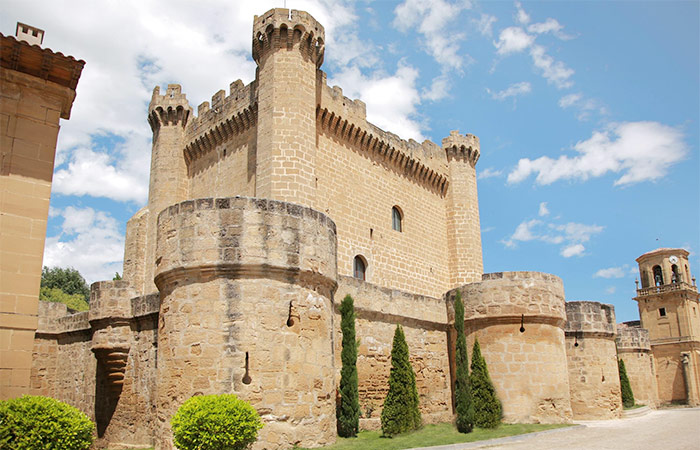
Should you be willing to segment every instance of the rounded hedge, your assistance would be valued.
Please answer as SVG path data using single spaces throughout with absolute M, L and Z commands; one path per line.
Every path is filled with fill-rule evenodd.
M 83 413 L 76 408 L 53 398 L 38 396 L 25 396 L 0 402 L 0 448 L 12 450 L 85 450 L 90 448 L 93 440 L 94 423 Z
M 171 420 L 172 428 L 176 447 L 181 450 L 243 450 L 256 440 L 258 431 L 263 425 L 257 412 L 248 402 L 239 399 L 233 394 L 195 396 L 183 403 Z

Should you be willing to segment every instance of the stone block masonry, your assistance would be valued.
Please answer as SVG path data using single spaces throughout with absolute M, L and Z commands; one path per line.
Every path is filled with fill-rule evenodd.
M 566 347 L 572 408 L 575 419 L 584 420 L 620 418 L 622 411 L 622 401 L 615 340 L 616 332 L 614 308 L 610 305 L 587 301 L 566 302 L 567 321 L 566 326 Z
M 483 355 L 487 363 L 497 394 L 503 405 L 503 421 L 510 423 L 567 423 L 572 417 L 564 340 L 565 303 L 563 286 L 560 279 L 552 275 L 535 272 L 502 272 L 483 275 L 483 281 L 469 284 L 460 288 L 465 308 L 465 332 L 467 336 L 468 348 L 472 348 L 474 339 L 478 337 Z M 452 322 L 455 316 L 453 307 L 456 289 L 446 293 Z
M 19 39 L 0 34 L 0 329 L 0 401 L 28 393 L 32 363 L 32 346 L 38 324 L 38 300 L 56 144 L 59 130 L 59 119 L 69 119 L 78 81 L 85 62 L 25 42 L 20 34 Z
M 639 327 L 629 326 L 620 322 L 617 326 L 616 346 L 619 358 L 624 361 L 636 403 L 654 407 L 658 405 L 658 391 L 655 366 L 651 351 L 648 330 Z

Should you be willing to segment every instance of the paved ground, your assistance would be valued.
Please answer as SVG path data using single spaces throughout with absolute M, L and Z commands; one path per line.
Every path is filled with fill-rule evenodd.
M 643 416 L 607 421 L 594 421 L 578 422 L 581 426 L 538 433 L 475 443 L 433 447 L 429 447 L 430 450 L 460 450 L 464 449 L 515 450 L 557 450 L 561 449 L 572 450 L 700 450 L 700 408 L 678 408 L 653 411 Z

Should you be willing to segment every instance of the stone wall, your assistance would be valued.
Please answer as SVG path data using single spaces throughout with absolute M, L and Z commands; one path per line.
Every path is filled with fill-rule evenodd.
M 622 411 L 622 404 L 615 338 L 616 332 L 614 308 L 610 305 L 586 301 L 566 302 L 567 321 L 566 326 L 566 346 L 571 397 L 571 404 L 575 419 L 584 420 L 620 418 Z
M 342 338 L 339 309 L 340 302 L 349 294 L 354 300 L 356 319 L 356 335 L 359 342 L 357 363 L 359 384 L 359 398 L 362 415 L 361 429 L 380 429 L 380 417 L 384 400 L 388 391 L 388 382 L 391 365 L 391 352 L 394 333 L 398 323 L 403 327 L 416 380 L 419 397 L 419 405 L 424 423 L 448 422 L 452 420 L 452 396 L 451 389 L 445 304 L 444 300 L 384 288 L 349 277 L 341 276 L 335 298 L 335 328 L 334 333 L 336 377 L 338 381 L 342 364 L 340 358 Z
M 619 358 L 623 360 L 636 403 L 656 407 L 658 403 L 658 391 L 655 368 L 650 346 L 648 330 L 619 323 L 617 327 L 616 345 Z
M 566 362 L 563 325 L 565 319 L 563 286 L 560 279 L 552 275 L 535 272 L 504 272 L 484 274 L 483 281 L 460 287 L 465 308 L 465 330 L 470 351 L 477 336 L 497 393 L 503 405 L 504 421 L 510 423 L 568 423 L 572 418 Z M 445 294 L 448 301 L 448 313 L 454 321 L 454 298 L 456 289 Z
M 285 449 L 290 445 L 312 446 L 335 442 L 335 391 L 331 296 L 336 287 L 336 226 L 326 216 L 308 208 L 281 202 L 249 198 L 209 198 L 179 203 L 162 212 L 159 218 L 156 279 L 161 295 L 158 342 L 158 391 L 156 405 L 160 426 L 156 438 L 158 449 L 172 449 L 169 418 L 185 400 L 196 394 L 236 393 L 256 407 L 266 424 L 254 449 Z
M 84 412 L 94 421 L 95 415 L 95 385 L 96 361 L 91 351 L 91 333 L 87 312 L 69 314 L 65 305 L 59 303 L 39 302 L 39 325 L 34 342 L 31 376 L 31 394 L 52 397 L 70 404 Z

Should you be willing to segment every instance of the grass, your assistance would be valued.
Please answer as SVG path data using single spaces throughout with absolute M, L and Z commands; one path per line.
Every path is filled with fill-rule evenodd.
M 523 434 L 570 426 L 566 424 L 503 424 L 494 429 L 485 429 L 475 428 L 472 433 L 465 434 L 459 433 L 453 425 L 448 423 L 433 425 L 427 425 L 417 431 L 396 436 L 392 438 L 381 437 L 381 431 L 361 431 L 357 438 L 338 438 L 336 444 L 321 448 L 327 450 L 396 450 L 421 447 L 471 442 Z M 300 448 L 296 450 L 309 450 Z
M 630 410 L 640 408 L 645 406 L 647 405 L 641 404 L 634 404 L 633 406 L 627 407 L 623 407 L 625 411 L 626 410 Z

